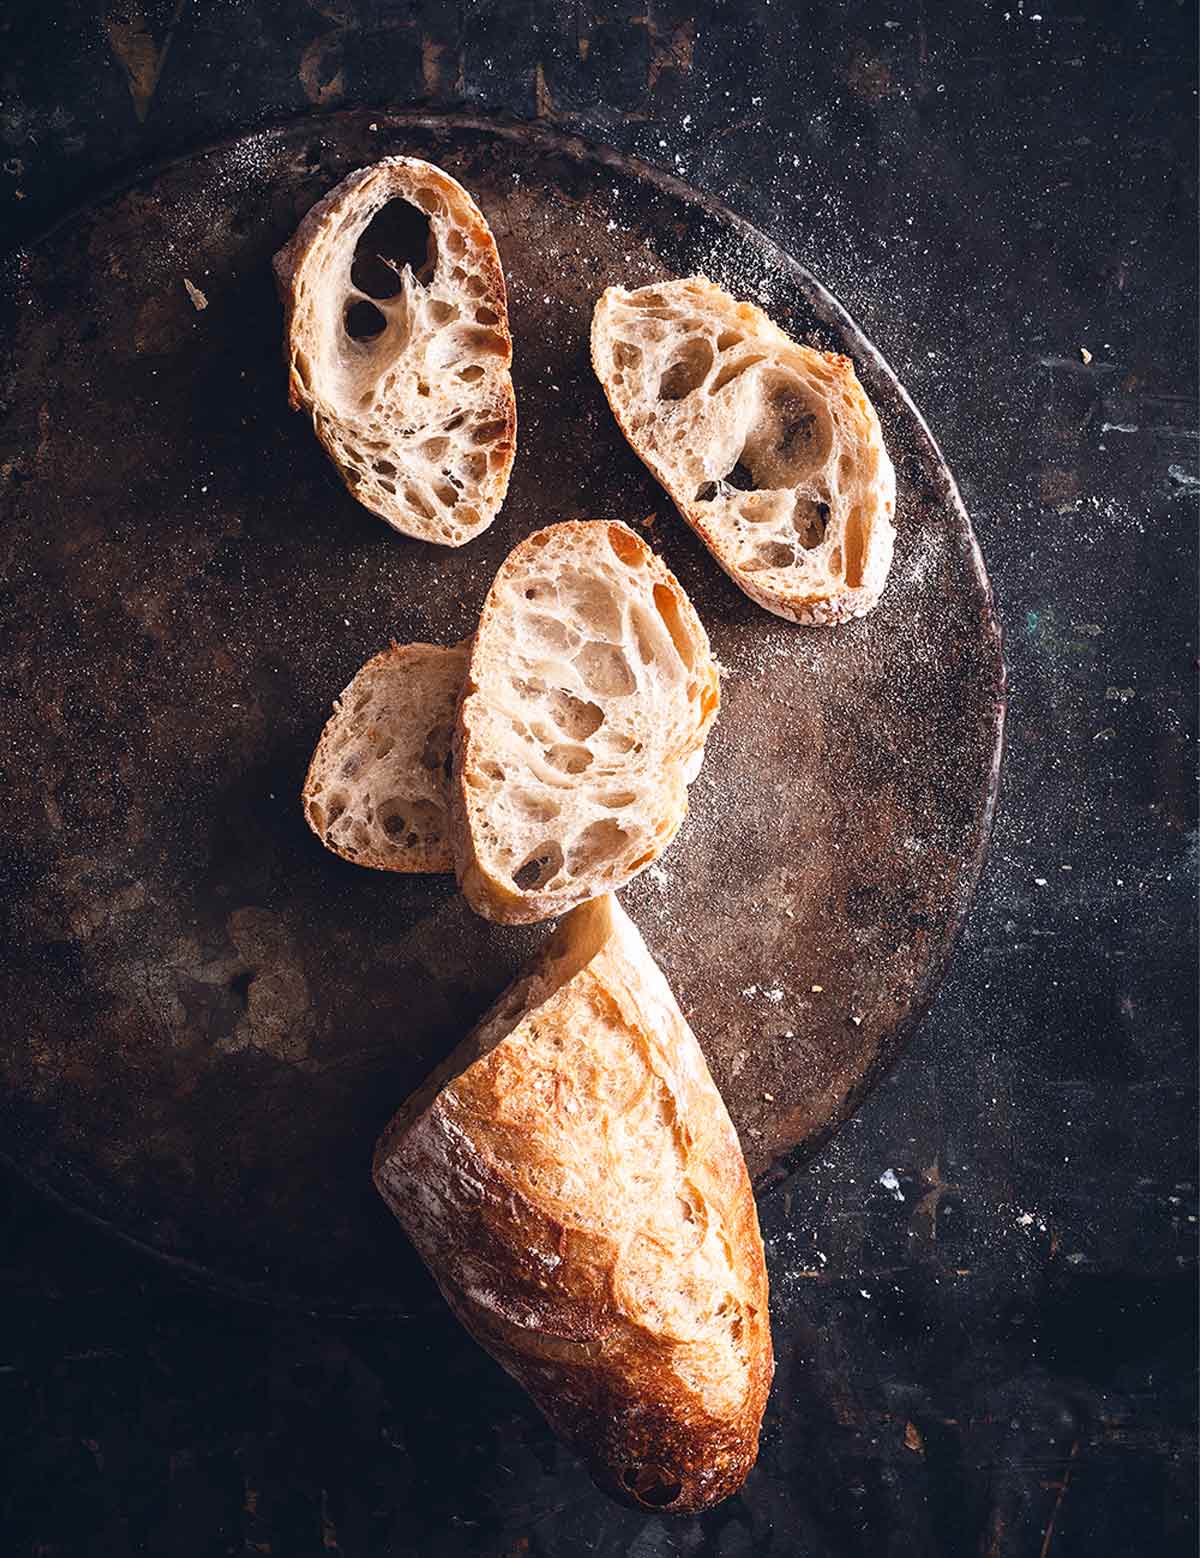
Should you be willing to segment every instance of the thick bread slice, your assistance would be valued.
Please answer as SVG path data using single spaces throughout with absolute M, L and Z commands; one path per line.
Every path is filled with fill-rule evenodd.
M 719 706 L 718 674 L 703 627 L 677 579 L 641 540 L 622 523 L 569 521 L 537 532 L 515 548 L 499 571 L 483 607 L 455 732 L 450 825 L 456 872 L 470 906 L 489 918 L 513 924 L 544 919 L 621 885 L 661 854 L 678 830 L 687 809 L 687 787 L 700 768 L 706 734 Z
M 706 1508 L 738 1489 L 752 1465 L 773 1369 L 765 1264 L 752 1193 L 735 1131 L 696 1041 L 638 931 L 610 895 L 572 912 L 535 963 L 395 1118 L 378 1142 L 374 1180 L 467 1330 L 528 1390 L 557 1433 L 583 1458 L 602 1487 L 639 1507 L 683 1513 Z
M 796 344 L 757 307 L 734 299 L 702 276 L 636 289 L 608 288 L 595 306 L 592 329 L 592 361 L 616 418 L 630 443 L 725 570 L 746 594 L 771 612 L 799 623 L 826 625 L 863 615 L 877 603 L 889 572 L 894 538 L 895 478 L 876 414 L 847 358 Z
M 440 872 L 452 869 L 447 812 L 451 733 L 469 656 L 469 643 L 447 648 L 427 644 L 393 645 L 363 666 L 336 701 L 311 762 L 301 796 L 309 826 L 329 849 L 356 864 L 401 872 Z
M 495 241 L 482 214 L 466 191 L 440 168 L 416 159 L 394 156 L 350 175 L 310 211 L 288 245 L 274 259 L 284 309 L 290 404 L 309 413 L 317 436 L 356 498 L 398 530 L 421 539 L 458 547 L 491 524 L 504 498 L 515 451 L 516 418 L 505 285 Z

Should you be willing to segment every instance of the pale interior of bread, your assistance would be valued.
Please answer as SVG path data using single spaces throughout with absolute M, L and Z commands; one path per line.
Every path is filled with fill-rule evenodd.
M 321 736 L 304 788 L 304 811 L 312 829 L 330 849 L 357 864 L 398 871 L 447 871 L 452 869 L 447 815 L 451 732 L 470 652 L 468 643 L 450 648 L 420 644 L 391 647 L 366 664 L 342 693 Z
M 597 522 L 553 527 L 533 537 L 500 572 L 473 662 L 474 687 L 464 700 L 462 720 L 470 741 L 464 768 L 471 839 L 482 868 L 509 891 L 564 899 L 563 908 L 622 882 L 655 858 L 672 838 L 686 807 L 686 784 L 699 767 L 706 730 L 716 706 L 716 676 L 705 635 L 679 585 L 638 538 L 622 525 Z
M 852 615 L 877 598 L 890 564 L 895 483 L 876 417 L 847 359 L 820 353 L 792 341 L 757 308 L 738 302 L 699 276 L 628 291 L 610 287 L 597 304 L 593 327 L 594 364 L 627 437 L 727 569 L 754 597 L 782 614 L 823 620 L 820 602 L 845 600 Z
M 511 352 L 503 282 L 493 240 L 475 204 L 452 179 L 427 163 L 391 158 L 345 186 L 301 256 L 291 283 L 294 305 L 290 334 L 292 368 L 310 405 L 317 431 L 357 499 L 408 534 L 454 546 L 468 540 L 490 524 L 504 496 L 513 454 Z

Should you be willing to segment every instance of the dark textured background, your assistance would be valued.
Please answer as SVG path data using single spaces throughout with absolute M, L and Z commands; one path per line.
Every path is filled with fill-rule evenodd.
M 890 358 L 940 437 L 975 519 L 1008 633 L 1011 746 L 993 852 L 967 936 L 934 1013 L 897 1071 L 803 1177 L 764 1204 L 779 1366 L 759 1467 L 741 1496 L 697 1522 L 648 1521 L 608 1504 L 556 1445 L 519 1392 L 459 1334 L 431 1291 L 408 1324 L 322 1326 L 205 1297 L 43 1204 L 16 1180 L 0 1180 L 0 1553 L 163 1555 L 667 1555 L 1170 1555 L 1195 1551 L 1195 882 L 1194 737 L 1196 502 L 1195 14 L 1192 5 L 904 4 L 395 4 L 366 0 L 277 5 L 196 0 L 92 6 L 12 0 L 0 15 L 0 220 L 6 248 L 151 159 L 318 106 L 431 103 L 542 118 L 635 152 L 725 199 L 817 271 Z

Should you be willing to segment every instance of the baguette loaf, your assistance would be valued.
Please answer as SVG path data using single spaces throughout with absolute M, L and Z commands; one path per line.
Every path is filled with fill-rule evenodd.
M 693 1513 L 735 1492 L 752 1466 L 773 1368 L 766 1273 L 753 1196 L 735 1131 L 694 1037 L 644 942 L 613 897 L 606 895 L 569 914 L 536 962 L 392 1121 L 375 1149 L 374 1181 L 467 1330 L 528 1390 L 557 1433 L 581 1456 L 602 1488 L 642 1508 Z
M 823 626 L 866 614 L 877 603 L 889 572 L 894 538 L 895 478 L 876 414 L 848 358 L 796 344 L 759 309 L 698 276 L 628 291 L 609 287 L 595 305 L 591 360 L 618 422 L 632 446 L 722 567 L 746 594 L 769 611 L 796 622 Z
M 700 768 L 705 739 L 719 702 L 718 674 L 703 626 L 674 576 L 626 525 L 604 522 L 571 522 L 551 526 L 522 541 L 501 567 L 483 607 L 455 728 L 450 837 L 460 886 L 472 907 L 488 918 L 514 924 L 545 919 L 622 884 L 661 854 L 676 833 L 687 810 L 687 787 Z
M 449 649 L 427 644 L 393 645 L 363 666 L 336 702 L 311 762 L 301 797 L 309 826 L 329 849 L 356 864 L 401 872 L 443 872 L 452 869 L 447 814 L 451 732 L 470 652 L 467 642 Z
M 418 159 L 392 157 L 350 175 L 308 213 L 291 241 L 275 258 L 276 277 L 285 308 L 285 345 L 291 405 L 310 414 L 315 432 L 354 497 L 398 530 L 425 540 L 458 547 L 491 524 L 505 496 L 515 450 L 516 419 L 505 286 L 496 245 L 484 217 L 466 191 L 444 171 Z

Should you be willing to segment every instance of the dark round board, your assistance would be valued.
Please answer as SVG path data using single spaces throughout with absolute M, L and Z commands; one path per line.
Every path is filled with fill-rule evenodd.
M 178 161 L 76 216 L 6 264 L 0 288 L 0 494 L 3 500 L 3 892 L 7 911 L 0 1032 L 0 1142 L 11 1161 L 50 1191 L 129 1238 L 238 1290 L 344 1309 L 404 1305 L 412 1258 L 369 1182 L 372 1143 L 394 1109 L 478 1017 L 548 932 L 497 928 L 471 915 L 449 879 L 355 869 L 318 846 L 296 799 L 310 753 L 335 694 L 388 639 L 451 642 L 470 633 L 493 573 L 515 541 L 552 520 L 615 517 L 643 526 L 695 601 L 725 671 L 721 714 L 679 839 L 623 896 L 702 1042 L 761 1186 L 785 1173 L 855 1107 L 920 1017 L 943 971 L 980 868 L 995 797 L 1003 720 L 1003 663 L 988 583 L 967 516 L 933 439 L 891 371 L 834 300 L 799 264 L 721 206 L 646 166 L 533 127 L 362 111 L 296 123 Z M 508 277 L 520 427 L 513 485 L 494 527 L 458 552 L 401 538 L 347 495 L 302 417 L 288 413 L 270 259 L 310 206 L 349 170 L 396 151 L 436 160 L 471 189 L 494 229 Z M 878 409 L 899 476 L 897 557 L 882 604 L 866 621 L 831 630 L 798 628 L 758 609 L 721 573 L 622 440 L 588 364 L 589 312 L 600 289 L 698 271 L 759 303 L 798 338 L 849 353 Z

